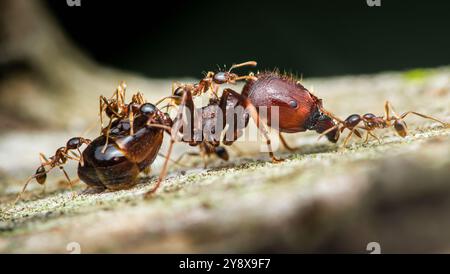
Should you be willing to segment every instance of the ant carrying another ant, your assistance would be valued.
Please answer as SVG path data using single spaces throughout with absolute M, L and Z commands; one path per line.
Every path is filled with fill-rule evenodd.
M 178 141 L 199 147 L 202 157 L 214 154 L 227 161 L 229 156 L 223 145 L 230 146 L 241 136 L 251 117 L 265 139 L 272 162 L 276 163 L 281 160 L 274 156 L 268 132 L 268 127 L 273 127 L 278 130 L 281 141 L 289 149 L 280 132 L 293 133 L 313 130 L 334 143 L 338 141 L 341 133 L 346 129 L 351 130 L 344 141 L 344 147 L 353 135 L 362 138 L 360 130 L 366 130 L 365 143 L 370 137 L 379 138 L 372 132 L 377 129 L 392 127 L 401 137 L 405 137 L 408 133 L 406 124 L 403 119 L 410 114 L 437 121 L 448 128 L 449 124 L 432 117 L 412 111 L 397 115 L 388 101 L 385 105 L 385 116 L 376 116 L 370 113 L 363 115 L 354 114 L 343 120 L 324 108 L 322 101 L 308 90 L 294 77 L 281 74 L 277 71 L 265 72 L 240 76 L 232 72 L 233 69 L 248 66 L 256 66 L 256 62 L 250 61 L 231 66 L 227 72 L 209 72 L 196 84 L 174 84 L 171 96 L 162 98 L 154 105 L 146 101 L 141 93 L 135 93 L 128 104 L 125 99 L 126 84 L 122 82 L 116 90 L 111 98 L 100 96 L 100 118 L 104 113 L 110 119 L 107 127 L 102 127 L 100 136 L 91 141 L 81 137 L 72 138 L 49 159 L 41 153 L 41 164 L 34 175 L 27 180 L 16 201 L 18 201 L 31 180 L 35 179 L 40 184 L 44 184 L 48 172 L 56 167 L 60 168 L 71 186 L 71 181 L 63 166 L 70 159 L 78 162 L 78 177 L 88 185 L 87 193 L 95 193 L 107 190 L 117 190 L 129 188 L 136 184 L 138 175 L 142 172 L 147 172 L 159 153 L 165 132 L 170 135 L 170 142 L 163 166 L 154 187 L 146 193 L 146 197 L 156 192 L 166 175 L 170 158 L 174 144 Z M 166 106 L 167 110 L 171 107 L 177 107 L 177 113 L 174 119 L 157 107 L 161 102 L 171 98 L 171 103 Z M 239 81 L 245 81 L 241 94 L 227 87 L 220 94 L 219 87 L 224 84 L 235 84 Z M 210 92 L 209 103 L 205 106 L 195 107 L 194 97 Z M 261 107 L 267 110 L 267 120 L 260 116 Z M 278 126 L 271 123 L 274 119 L 278 121 Z M 87 145 L 84 150 L 80 151 L 81 145 Z M 279 111 L 271 111 L 275 106 Z

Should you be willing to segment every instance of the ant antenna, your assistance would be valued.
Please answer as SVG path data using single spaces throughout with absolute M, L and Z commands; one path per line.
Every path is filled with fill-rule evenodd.
M 255 61 L 248 61 L 243 63 L 237 64 L 233 64 L 228 71 L 229 74 L 233 69 L 235 69 L 240 67 L 249 66 L 257 66 L 257 62 Z

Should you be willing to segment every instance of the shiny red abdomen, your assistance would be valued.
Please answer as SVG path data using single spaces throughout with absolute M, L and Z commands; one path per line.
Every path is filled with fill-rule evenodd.
M 242 95 L 248 98 L 261 115 L 263 106 L 267 108 L 267 120 L 269 126 L 273 127 L 271 121 L 278 118 L 279 127 L 279 131 L 291 133 L 304 131 L 310 128 L 313 114 L 317 112 L 320 101 L 298 82 L 291 77 L 272 72 L 267 72 L 256 75 L 257 80 L 252 80 L 247 82 L 243 89 Z M 270 107 L 277 106 L 279 109 L 278 114 Z

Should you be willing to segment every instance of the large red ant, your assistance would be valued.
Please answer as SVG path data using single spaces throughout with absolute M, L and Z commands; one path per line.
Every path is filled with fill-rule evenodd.
M 247 81 L 239 98 L 239 99 L 247 109 L 252 109 L 257 111 L 253 114 L 254 120 L 259 122 L 259 112 L 261 108 L 267 108 L 267 125 L 272 126 L 271 121 L 278 121 L 279 136 L 282 143 L 288 150 L 294 150 L 287 143 L 280 132 L 294 133 L 309 130 L 314 130 L 319 133 L 326 131 L 327 138 L 332 142 L 336 143 L 339 137 L 339 132 L 335 127 L 334 120 L 341 120 L 330 112 L 324 109 L 322 105 L 322 100 L 316 97 L 292 77 L 283 75 L 275 71 L 255 74 L 251 73 L 245 76 L 232 75 L 228 72 L 208 72 L 207 76 L 196 85 L 181 85 L 173 91 L 174 98 L 179 97 L 183 91 L 189 90 L 194 97 L 207 92 L 213 85 L 200 85 L 204 82 L 215 84 L 213 92 L 218 101 L 220 99 L 217 94 L 217 86 L 228 83 L 235 83 L 236 79 Z M 230 71 L 235 68 L 249 65 L 256 66 L 256 61 L 248 61 L 231 67 Z M 268 145 L 270 146 L 270 140 L 263 126 L 259 126 L 267 140 Z M 272 115 L 272 107 L 278 107 L 278 114 Z M 274 162 L 279 161 L 273 155 L 271 148 L 269 151 Z M 175 100 L 175 104 L 179 104 L 179 101 Z M 199 89 L 200 86 L 204 88 Z

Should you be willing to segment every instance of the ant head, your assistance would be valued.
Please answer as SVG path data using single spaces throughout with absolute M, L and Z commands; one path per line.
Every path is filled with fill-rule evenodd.
M 155 116 L 157 114 L 158 110 L 156 106 L 150 103 L 146 103 L 142 105 L 141 105 L 140 109 L 140 113 L 150 118 Z
M 45 166 L 41 166 L 36 170 L 35 174 L 35 178 L 38 183 L 42 185 L 43 184 L 45 183 L 47 177 L 45 168 L 43 167 Z
M 362 121 L 362 117 L 358 114 L 352 114 L 346 118 L 344 122 L 344 126 L 347 128 L 352 129 L 356 126 Z
M 234 83 L 235 79 L 238 78 L 238 75 L 234 73 L 228 72 L 219 72 L 215 74 L 214 73 L 213 79 L 214 83 L 218 84 L 233 83 Z
M 321 115 L 318 119 L 316 124 L 314 128 L 315 128 L 316 132 L 321 133 L 328 131 L 325 135 L 330 142 L 335 143 L 337 142 L 340 136 L 340 132 L 337 125 L 334 122 L 329 116 L 325 115 Z
M 398 135 L 404 138 L 407 134 L 407 126 L 405 122 L 401 119 L 396 119 L 393 124 L 394 128 Z

